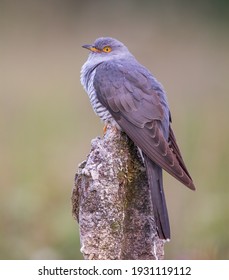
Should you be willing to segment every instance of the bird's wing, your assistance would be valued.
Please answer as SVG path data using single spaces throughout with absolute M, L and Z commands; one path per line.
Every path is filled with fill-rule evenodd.
M 122 62 L 111 62 L 101 63 L 97 68 L 94 80 L 94 85 L 98 100 L 104 105 L 122 129 L 139 148 L 153 161 L 189 188 L 195 189 L 194 185 L 185 165 L 171 129 L 169 132 L 169 120 L 166 128 L 166 113 L 162 97 L 163 91 L 160 87 L 159 83 L 156 83 L 146 70 L 137 63 L 130 66 L 123 65 Z M 168 140 L 165 136 L 165 130 L 168 130 Z

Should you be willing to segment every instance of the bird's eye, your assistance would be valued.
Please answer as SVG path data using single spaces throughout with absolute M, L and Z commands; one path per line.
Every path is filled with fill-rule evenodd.
M 106 46 L 103 48 L 103 52 L 109 53 L 110 51 L 111 53 L 111 49 L 112 50 L 110 46 Z

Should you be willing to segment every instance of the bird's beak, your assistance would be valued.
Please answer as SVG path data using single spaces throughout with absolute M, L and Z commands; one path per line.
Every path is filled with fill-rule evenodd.
M 87 49 L 93 52 L 102 52 L 94 46 L 89 44 L 85 44 L 87 45 L 83 45 L 82 47 Z

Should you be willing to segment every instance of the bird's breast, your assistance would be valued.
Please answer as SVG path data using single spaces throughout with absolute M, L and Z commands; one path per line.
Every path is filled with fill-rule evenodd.
M 94 67 L 89 66 L 86 61 L 81 70 L 81 83 L 83 86 L 88 95 L 91 104 L 94 111 L 100 118 L 103 122 L 107 123 L 109 122 L 113 124 L 113 125 L 117 123 L 115 121 L 107 109 L 99 102 L 94 86 L 94 79 L 96 72 L 96 66 Z

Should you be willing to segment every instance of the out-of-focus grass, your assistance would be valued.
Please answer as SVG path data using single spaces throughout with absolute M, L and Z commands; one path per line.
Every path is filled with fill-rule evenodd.
M 86 156 L 90 149 L 90 140 L 101 133 L 102 125 L 91 109 L 88 99 L 79 82 L 79 71 L 88 54 L 79 46 L 85 43 L 90 43 L 98 36 L 113 36 L 123 41 L 140 61 L 149 68 L 164 85 L 167 91 L 173 119 L 173 126 L 185 160 L 197 187 L 196 193 L 188 190 L 170 176 L 165 174 L 165 187 L 172 229 L 172 241 L 165 247 L 166 258 L 197 258 L 218 259 L 229 258 L 228 207 L 229 162 L 228 91 L 229 42 L 226 37 L 227 28 L 202 19 L 182 10 L 153 10 L 153 6 L 149 5 L 150 9 L 138 7 L 137 13 L 134 5 L 118 2 L 117 6 L 112 7 L 112 14 L 106 13 L 100 18 L 101 6 L 85 4 L 72 11 L 60 7 L 41 4 L 37 1 L 27 2 L 23 5 L 14 5 L 9 1 L 5 14 L 1 11 L 1 47 L 0 58 L 1 62 L 0 121 L 0 168 L 1 172 L 0 203 L 0 259 L 50 258 L 73 259 L 80 259 L 78 228 L 71 215 L 71 191 L 77 166 Z M 119 11 L 119 20 L 112 15 Z M 162 18 L 159 14 L 167 14 Z
M 214 101 L 210 98 L 206 104 L 195 104 L 195 114 L 183 114 L 184 118 L 181 122 L 179 129 L 183 130 L 182 137 L 183 150 L 189 162 L 189 166 L 196 184 L 197 189 L 195 193 L 186 193 L 186 190 L 177 190 L 175 185 L 173 190 L 169 190 L 169 211 L 172 215 L 172 232 L 173 236 L 172 241 L 168 246 L 168 250 L 177 250 L 177 258 L 212 259 L 224 259 L 229 257 L 229 240 L 227 226 L 229 219 L 228 213 L 229 209 L 228 202 L 228 187 L 229 176 L 227 171 L 228 167 L 229 152 L 227 147 L 229 139 L 229 133 L 227 125 L 227 120 L 224 115 L 226 110 L 227 105 L 222 103 L 220 105 L 221 110 L 217 110 L 218 114 L 213 114 L 215 106 Z M 192 237 L 186 239 L 187 235 Z

